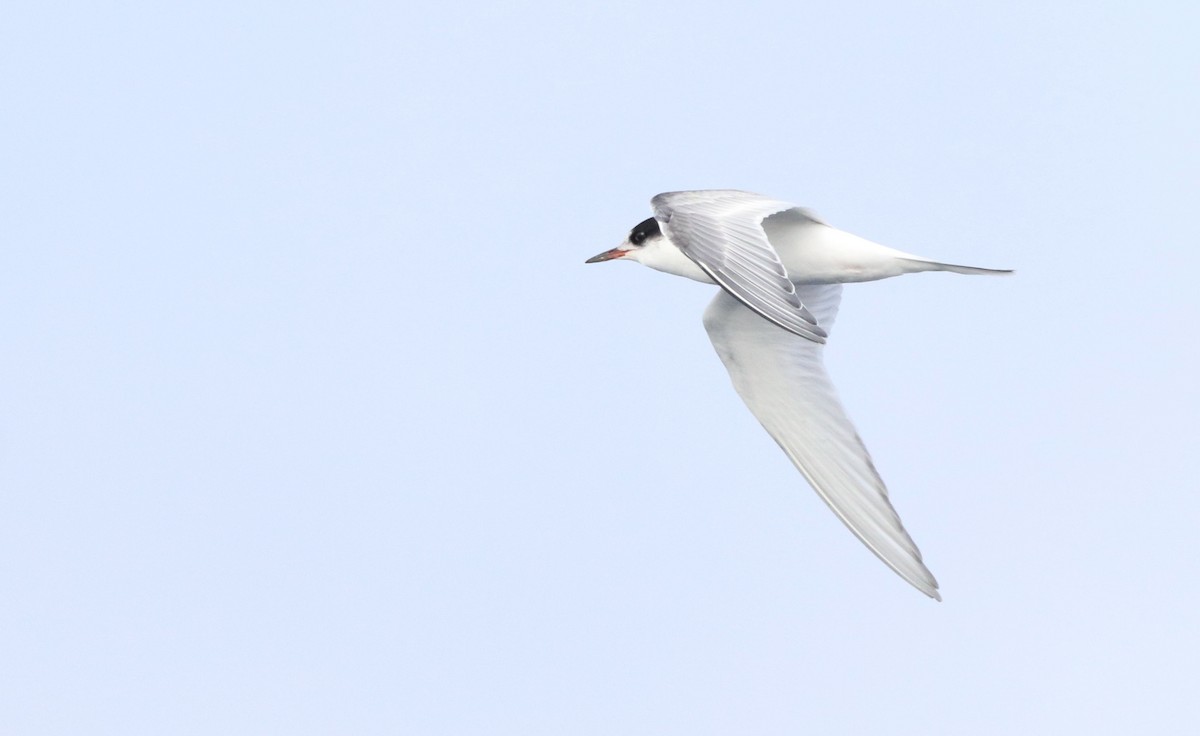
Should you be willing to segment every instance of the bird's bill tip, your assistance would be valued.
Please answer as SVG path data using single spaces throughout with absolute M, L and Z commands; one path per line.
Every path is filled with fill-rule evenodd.
M 623 257 L 630 251 L 614 248 L 613 249 L 603 252 L 586 260 L 585 263 L 597 263 Z

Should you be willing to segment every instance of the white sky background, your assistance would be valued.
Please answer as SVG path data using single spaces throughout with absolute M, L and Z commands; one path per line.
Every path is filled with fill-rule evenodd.
M 830 734 L 1195 733 L 1200 501 L 1196 486 L 1200 135 L 1200 10 L 1192 3 L 904 3 L 647 5 L 482 2 L 437 10 L 410 4 L 25 3 L 7 8 L 0 36 L 0 732 L 16 734 Z M 880 564 L 820 502 L 738 400 L 699 323 L 712 289 L 629 265 L 584 265 L 582 260 L 619 242 L 659 190 L 740 187 L 809 205 L 836 225 L 891 246 L 952 262 L 1019 269 L 1007 280 L 926 274 L 848 288 L 828 356 L 836 384 L 947 600 L 934 604 Z

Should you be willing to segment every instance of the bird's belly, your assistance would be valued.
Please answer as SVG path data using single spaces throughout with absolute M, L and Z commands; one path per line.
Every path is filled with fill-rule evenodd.
M 892 277 L 908 272 L 908 265 L 902 257 L 906 254 L 825 225 L 815 223 L 773 235 L 771 239 L 792 281 L 799 284 L 825 284 L 869 281 Z

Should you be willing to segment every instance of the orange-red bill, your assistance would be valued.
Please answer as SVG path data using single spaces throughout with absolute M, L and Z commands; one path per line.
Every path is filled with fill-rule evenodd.
M 615 248 L 597 255 L 585 261 L 585 263 L 594 263 L 606 261 L 625 256 L 629 251 L 618 248 Z

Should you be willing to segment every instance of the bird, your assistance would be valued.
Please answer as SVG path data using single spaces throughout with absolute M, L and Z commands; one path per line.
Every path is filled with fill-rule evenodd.
M 940 602 L 939 586 L 889 500 L 888 490 L 841 403 L 823 364 L 823 351 L 839 307 L 844 283 L 865 282 L 925 271 L 942 271 L 972 275 L 1013 273 L 1007 269 L 992 269 L 943 263 L 886 247 L 833 227 L 807 209 L 791 203 L 740 190 L 698 190 L 661 193 L 651 199 L 653 216 L 636 224 L 621 244 L 584 262 L 633 261 L 656 270 L 721 287 L 703 314 L 703 325 L 738 394 L 757 419 L 837 517 L 888 567 L 924 594 Z

